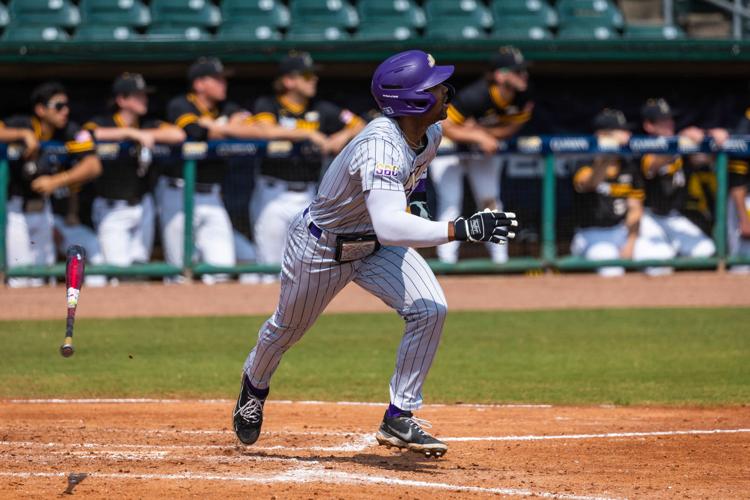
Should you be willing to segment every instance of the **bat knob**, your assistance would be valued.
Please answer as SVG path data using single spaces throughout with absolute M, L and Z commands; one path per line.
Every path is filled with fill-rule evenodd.
M 69 357 L 73 355 L 74 353 L 74 349 L 73 345 L 68 344 L 64 344 L 60 346 L 60 354 L 64 357 Z

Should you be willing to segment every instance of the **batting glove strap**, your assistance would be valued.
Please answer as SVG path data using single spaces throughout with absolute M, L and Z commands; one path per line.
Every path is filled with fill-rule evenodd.
M 504 243 L 516 236 L 515 230 L 518 226 L 518 222 L 514 213 L 510 212 L 502 212 L 485 209 L 484 211 L 476 213 L 468 218 L 460 217 L 454 221 L 454 230 L 455 240 L 460 241 Z

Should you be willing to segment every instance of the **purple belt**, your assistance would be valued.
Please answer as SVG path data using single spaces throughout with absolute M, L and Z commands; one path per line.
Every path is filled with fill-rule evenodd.
M 311 235 L 318 239 L 322 236 L 322 229 L 319 228 L 315 223 L 311 221 L 308 225 L 308 229 Z M 308 206 L 304 211 L 303 213 L 303 217 L 306 217 L 308 214 L 310 210 Z

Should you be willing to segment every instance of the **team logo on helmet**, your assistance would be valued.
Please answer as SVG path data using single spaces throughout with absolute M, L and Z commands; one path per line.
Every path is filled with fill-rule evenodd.
M 434 67 L 436 63 L 434 58 L 431 54 L 427 54 L 428 64 L 430 67 Z

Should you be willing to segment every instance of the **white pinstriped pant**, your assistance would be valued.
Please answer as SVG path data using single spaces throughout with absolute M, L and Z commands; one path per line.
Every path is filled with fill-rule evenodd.
M 319 240 L 308 231 L 309 218 L 299 214 L 292 224 L 286 243 L 282 264 L 280 300 L 276 311 L 261 327 L 256 345 L 246 359 L 244 370 L 255 387 L 262 389 L 266 388 L 284 353 L 305 334 L 335 295 L 352 281 L 378 297 L 405 319 L 405 331 L 398 350 L 395 370 L 390 382 L 390 401 L 401 409 L 410 410 L 419 408 L 422 403 L 422 387 L 435 355 L 440 340 L 447 311 L 446 299 L 436 278 L 424 260 L 414 249 L 388 246 L 361 260 L 342 264 L 335 261 L 335 235 L 324 231 Z

